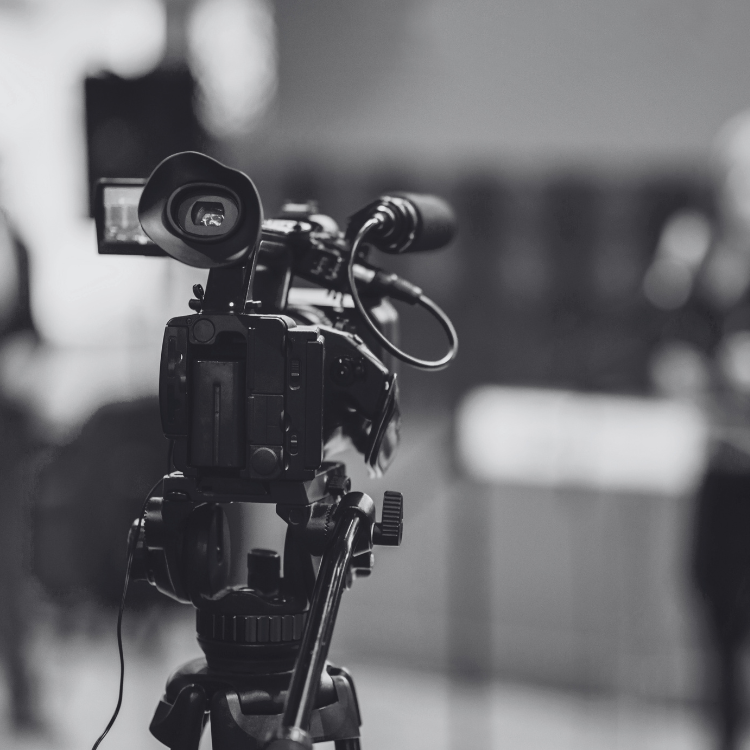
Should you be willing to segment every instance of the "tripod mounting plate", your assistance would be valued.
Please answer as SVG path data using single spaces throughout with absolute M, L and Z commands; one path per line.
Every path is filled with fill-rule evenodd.
M 173 493 L 184 495 L 188 500 L 198 503 L 202 502 L 219 503 L 247 502 L 252 503 L 272 503 L 278 505 L 304 506 L 323 499 L 330 495 L 329 483 L 334 484 L 333 478 L 341 475 L 342 469 L 340 463 L 328 462 L 323 464 L 313 479 L 305 481 L 272 481 L 266 482 L 244 478 L 224 477 L 200 477 L 186 476 L 179 472 L 174 472 L 164 478 L 164 493 L 165 497 Z

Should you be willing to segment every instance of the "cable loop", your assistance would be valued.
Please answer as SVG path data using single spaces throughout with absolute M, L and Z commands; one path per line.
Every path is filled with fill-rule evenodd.
M 385 337 L 377 327 L 370 317 L 359 296 L 354 275 L 355 258 L 360 245 L 366 234 L 371 230 L 382 225 L 383 220 L 377 215 L 363 224 L 353 241 L 347 267 L 347 275 L 353 301 L 357 309 L 371 333 L 385 349 L 398 359 L 418 369 L 437 371 L 445 369 L 456 356 L 458 351 L 458 337 L 454 326 L 448 317 L 435 302 L 422 294 L 415 301 L 433 315 L 438 321 L 448 337 L 450 346 L 447 354 L 438 360 L 426 360 L 415 357 L 401 350 Z

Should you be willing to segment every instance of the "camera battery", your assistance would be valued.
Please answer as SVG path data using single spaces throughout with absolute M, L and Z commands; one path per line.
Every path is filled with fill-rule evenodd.
M 200 467 L 242 468 L 244 464 L 243 445 L 243 421 L 244 412 L 242 400 L 243 382 L 242 363 L 238 361 L 207 361 L 195 360 L 191 368 L 191 402 L 190 458 L 193 466 Z

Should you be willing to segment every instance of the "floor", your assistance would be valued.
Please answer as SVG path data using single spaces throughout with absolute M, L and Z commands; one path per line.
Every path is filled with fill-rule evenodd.
M 483 688 L 453 684 L 443 675 L 346 661 L 355 675 L 363 714 L 363 746 L 368 750 L 444 750 L 469 747 L 535 750 L 599 750 L 603 748 L 650 750 L 708 750 L 712 745 L 700 718 L 686 709 L 652 707 L 629 701 L 584 697 L 559 691 L 499 683 Z M 41 700 L 47 711 L 47 728 L 44 736 L 15 736 L 0 728 L 0 747 L 24 750 L 83 750 L 90 748 L 109 718 L 117 697 L 118 663 L 113 621 L 73 629 L 65 634 L 51 627 L 39 630 L 35 657 L 40 675 Z M 147 726 L 169 671 L 196 654 L 191 616 L 173 618 L 165 625 L 142 617 L 126 631 L 126 686 L 123 710 L 114 728 L 102 746 L 103 750 L 145 750 L 163 747 L 148 734 Z M 208 732 L 201 743 L 201 750 L 211 748 Z

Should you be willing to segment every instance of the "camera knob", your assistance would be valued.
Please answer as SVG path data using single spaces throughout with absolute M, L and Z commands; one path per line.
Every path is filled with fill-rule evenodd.
M 195 311 L 199 313 L 202 309 L 205 292 L 201 284 L 195 284 L 193 287 L 193 292 L 196 298 L 189 300 L 189 307 Z
M 385 546 L 399 546 L 401 543 L 403 527 L 403 495 L 399 492 L 387 491 L 384 495 L 381 522 L 375 524 L 373 532 L 373 544 Z

